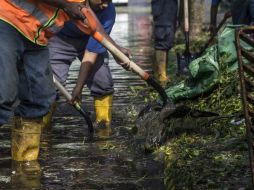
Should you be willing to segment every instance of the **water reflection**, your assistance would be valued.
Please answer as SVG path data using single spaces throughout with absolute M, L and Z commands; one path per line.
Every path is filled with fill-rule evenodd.
M 95 131 L 95 135 L 99 137 L 97 138 L 104 139 L 108 139 L 112 134 L 112 128 L 109 126 L 106 127 L 98 129 Z
M 20 162 L 12 161 L 12 165 L 11 184 L 11 188 L 14 189 L 37 189 L 41 187 L 41 176 L 42 174 L 40 165 L 38 161 Z

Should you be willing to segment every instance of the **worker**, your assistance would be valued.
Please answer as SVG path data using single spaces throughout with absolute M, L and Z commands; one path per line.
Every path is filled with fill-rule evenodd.
M 153 66 L 153 68 L 154 76 L 161 85 L 164 86 L 170 81 L 169 77 L 167 75 L 168 53 L 171 48 L 172 48 L 175 36 L 177 17 L 178 4 L 178 0 L 152 0 L 151 4 L 152 6 L 153 23 L 154 29 L 154 40 L 155 56 L 155 60 Z
M 113 86 L 113 81 L 108 63 L 109 59 L 107 50 L 91 36 L 85 34 L 77 28 L 73 21 L 70 21 L 65 23 L 64 27 L 58 34 L 51 38 L 49 42 L 50 58 L 50 62 L 54 75 L 59 82 L 65 85 L 69 69 L 73 61 L 77 58 L 81 61 L 81 66 L 77 83 L 73 92 L 73 101 L 80 101 L 82 89 L 84 85 L 87 85 L 91 92 L 91 96 L 93 97 L 96 117 L 96 126 L 99 128 L 110 128 L 112 111 L 112 101 L 114 89 Z M 98 19 L 107 33 L 110 34 L 115 21 L 116 14 L 114 4 L 109 0 L 88 0 L 89 5 L 95 13 Z M 50 114 L 47 120 L 50 120 Z
M 28 161 L 37 159 L 39 153 L 41 129 L 43 125 L 42 119 L 49 111 L 50 107 L 55 100 L 55 90 L 53 84 L 51 68 L 49 64 L 49 53 L 47 45 L 48 39 L 61 29 L 65 22 L 71 19 L 80 20 L 84 20 L 85 18 L 81 11 L 81 7 L 85 7 L 84 0 L 0 0 L 0 37 L 1 39 L 0 52 L 0 126 L 7 123 L 14 112 L 14 115 L 11 142 L 12 159 L 18 161 Z M 13 109 L 14 104 L 18 98 L 19 104 Z
M 230 12 L 232 16 L 232 20 L 233 24 L 237 25 L 241 24 L 245 25 L 249 25 L 254 23 L 254 0 L 232 0 L 228 2 L 225 2 L 228 4 L 229 2 Z M 210 29 L 211 33 L 214 33 L 217 25 L 217 15 L 219 4 L 225 1 L 219 0 L 212 0 L 211 6 L 210 17 Z

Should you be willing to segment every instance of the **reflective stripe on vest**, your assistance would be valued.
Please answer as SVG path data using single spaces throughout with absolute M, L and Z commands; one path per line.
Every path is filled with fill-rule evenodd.
M 65 21 L 69 19 L 69 16 L 62 10 L 46 4 L 44 3 L 40 3 L 36 0 L 0 0 L 0 19 L 9 23 L 13 26 L 23 35 L 28 39 L 34 43 L 41 45 L 47 45 L 48 37 L 57 32 L 63 27 Z M 85 0 L 66 0 L 72 2 L 82 2 Z
M 20 8 L 24 10 L 32 15 L 38 20 L 39 20 L 41 24 L 42 23 L 43 26 L 48 20 L 48 17 L 46 16 L 44 12 L 43 12 L 37 7 L 33 4 L 29 3 L 26 1 L 15 0 L 11 0 L 11 2 Z
M 35 17 L 41 24 L 42 25 L 38 28 L 37 33 L 34 39 L 34 43 L 38 43 L 38 40 L 42 31 L 47 28 L 48 28 L 51 33 L 55 33 L 59 31 L 60 31 L 61 28 L 55 25 L 54 24 L 55 19 L 57 18 L 57 14 L 59 10 L 60 9 L 56 9 L 56 11 L 54 12 L 52 17 L 50 18 L 41 10 L 34 4 L 30 3 L 26 1 L 15 0 L 11 0 L 15 5 L 29 13 L 31 15 Z

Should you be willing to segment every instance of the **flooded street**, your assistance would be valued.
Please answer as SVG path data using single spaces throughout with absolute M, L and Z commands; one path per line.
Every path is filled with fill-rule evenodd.
M 0 189 L 13 189 L 17 190 L 36 189 L 55 190 L 62 189 L 107 190 L 160 190 L 164 189 L 163 180 L 163 164 L 153 160 L 152 155 L 148 155 L 136 148 L 136 144 L 131 132 L 131 128 L 135 121 L 131 121 L 133 106 L 139 108 L 145 105 L 144 98 L 133 97 L 133 88 L 147 85 L 139 77 L 123 69 L 110 57 L 110 67 L 113 75 L 115 91 L 113 101 L 113 109 L 112 134 L 106 130 L 97 131 L 95 135 L 95 141 L 91 143 L 84 142 L 84 138 L 87 134 L 87 126 L 85 121 L 70 105 L 66 104 L 63 98 L 60 99 L 56 112 L 53 119 L 52 128 L 43 132 L 39 160 L 34 162 L 16 163 L 11 161 L 10 154 L 10 129 L 7 127 L 0 129 Z M 135 11 L 135 8 L 132 13 L 127 11 L 117 14 L 116 23 L 112 32 L 112 37 L 119 45 L 130 49 L 134 58 L 134 62 L 138 63 L 145 71 L 151 72 L 151 66 L 153 54 L 153 48 L 151 42 L 152 29 L 151 24 L 151 16 L 148 9 L 139 9 L 143 11 Z M 83 107 L 91 113 L 91 117 L 94 121 L 93 99 L 89 96 L 89 92 L 86 87 L 83 92 Z M 67 85 L 67 89 L 71 92 L 78 74 L 79 65 L 77 62 L 72 65 L 70 74 Z

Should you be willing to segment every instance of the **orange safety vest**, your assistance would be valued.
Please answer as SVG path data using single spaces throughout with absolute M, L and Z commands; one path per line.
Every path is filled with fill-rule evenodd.
M 14 27 L 24 36 L 31 41 L 36 44 L 45 46 L 48 42 L 49 37 L 50 37 L 55 33 L 59 31 L 63 26 L 65 21 L 70 19 L 68 15 L 61 9 L 39 2 L 35 0 L 0 0 L 0 19 L 10 24 Z M 83 2 L 86 0 L 65 0 L 71 2 Z

